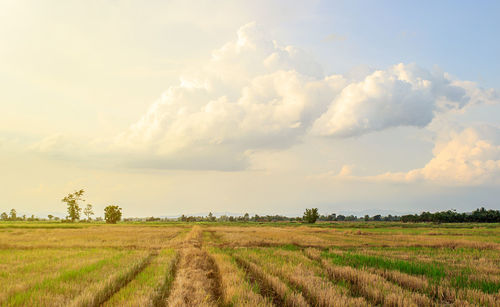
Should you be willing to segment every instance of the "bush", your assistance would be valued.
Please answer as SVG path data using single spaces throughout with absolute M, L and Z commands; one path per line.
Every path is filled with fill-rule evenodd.
M 122 216 L 122 211 L 121 213 L 122 208 L 112 205 L 108 205 L 104 210 L 106 223 L 115 224 L 119 221 L 120 221 Z
M 317 208 L 313 208 L 309 209 L 306 209 L 304 213 L 303 220 L 308 223 L 315 223 L 319 216 Z

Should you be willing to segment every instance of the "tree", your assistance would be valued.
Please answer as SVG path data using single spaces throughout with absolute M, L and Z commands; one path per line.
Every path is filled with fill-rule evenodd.
M 209 212 L 208 216 L 207 217 L 208 221 L 213 222 L 215 222 L 216 218 L 216 217 L 213 216 L 212 212 Z
M 5 221 L 8 220 L 8 216 L 6 212 L 3 212 L 1 215 L 1 219 Z
M 315 223 L 319 216 L 317 208 L 313 208 L 309 209 L 306 209 L 303 216 L 303 220 L 308 223 Z
M 87 218 L 87 221 L 91 221 L 91 217 L 89 216 L 94 215 L 93 208 L 92 204 L 87 204 L 86 208 L 84 210 L 84 214 Z
M 364 221 L 369 221 L 370 219 L 369 215 L 365 215 L 364 217 Z
M 248 222 L 250 218 L 248 213 L 245 213 L 243 219 L 245 222 Z
M 69 194 L 61 200 L 67 204 L 68 216 L 71 220 L 71 222 L 73 222 L 80 219 L 80 214 L 82 210 L 82 209 L 79 205 L 80 200 L 81 201 L 85 201 L 83 198 L 84 190 L 82 189 Z
M 14 221 L 17 219 L 17 213 L 15 209 L 11 209 L 10 214 L 10 219 Z
M 122 211 L 121 213 L 122 208 L 112 205 L 108 205 L 104 210 L 106 223 L 115 224 L 116 224 L 116 222 L 120 221 L 122 216 Z
M 54 216 L 50 214 L 48 216 L 49 220 L 53 220 L 51 219 L 55 217 Z

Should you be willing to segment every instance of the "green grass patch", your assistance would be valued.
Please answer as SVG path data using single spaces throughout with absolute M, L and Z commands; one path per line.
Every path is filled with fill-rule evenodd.
M 16 293 L 8 299 L 8 305 L 26 305 L 34 295 L 42 293 L 48 293 L 52 292 L 57 293 L 64 293 L 64 288 L 60 285 L 67 283 L 78 283 L 80 280 L 85 279 L 85 276 L 90 273 L 98 270 L 107 265 L 115 262 L 123 257 L 126 253 L 122 252 L 108 258 L 106 258 L 84 266 L 77 269 L 72 269 L 62 272 L 55 278 L 51 278 L 45 279 L 39 283 L 36 284 L 26 291 Z
M 422 275 L 427 277 L 434 281 L 438 281 L 444 278 L 446 274 L 444 267 L 437 263 L 428 263 L 412 262 L 403 260 L 386 258 L 352 253 L 346 253 L 340 254 L 325 252 L 321 254 L 326 258 L 330 259 L 334 264 L 351 266 L 356 268 L 365 267 L 372 267 L 390 270 L 394 270 L 413 275 Z
M 470 288 L 479 290 L 486 293 L 493 294 L 498 293 L 500 289 L 500 283 L 492 281 L 484 280 L 472 280 L 468 277 L 474 274 L 471 270 L 465 270 L 458 275 L 454 276 L 451 280 L 451 285 L 456 288 Z

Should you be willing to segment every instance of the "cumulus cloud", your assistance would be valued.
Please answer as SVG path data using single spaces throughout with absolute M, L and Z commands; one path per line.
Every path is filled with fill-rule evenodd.
M 364 80 L 347 85 L 331 104 L 329 108 L 314 124 L 312 131 L 316 134 L 327 136 L 344 137 L 358 136 L 369 132 L 382 130 L 393 127 L 405 126 L 426 127 L 435 117 L 436 112 L 444 112 L 461 109 L 468 105 L 481 103 L 498 101 L 496 93 L 492 90 L 486 91 L 479 88 L 473 83 L 454 80 L 446 73 L 427 71 L 413 64 L 408 65 L 398 64 L 386 70 L 378 70 L 367 76 Z
M 458 133 L 454 133 L 449 141 L 437 143 L 434 150 L 434 157 L 421 169 L 412 170 L 404 175 L 403 180 L 408 181 L 412 181 L 422 179 L 437 182 L 445 183 L 468 184 L 492 184 L 500 182 L 500 130 L 492 127 L 482 127 L 478 128 L 468 128 Z M 389 178 L 393 177 L 397 178 L 404 174 L 389 174 L 382 176 Z
M 445 185 L 463 185 L 500 184 L 500 129 L 490 126 L 482 126 L 480 127 L 470 127 L 458 132 L 452 132 L 448 139 L 438 141 L 433 151 L 433 157 L 424 167 L 406 172 L 390 172 L 373 176 L 361 176 L 353 175 L 350 166 L 344 166 L 338 174 L 330 172 L 319 176 L 321 178 L 349 181 L 382 182 L 397 182 L 408 183 L 421 181 Z
M 209 169 L 216 159 L 233 165 L 237 168 L 244 167 L 248 150 L 259 149 L 286 148 L 298 142 L 307 131 L 317 117 L 325 111 L 332 99 L 345 85 L 345 79 L 340 76 L 323 77 L 320 66 L 311 59 L 305 52 L 290 46 L 281 46 L 275 42 L 267 40 L 255 24 L 251 23 L 238 30 L 238 38 L 215 51 L 209 63 L 199 71 L 189 72 L 182 77 L 179 85 L 170 87 L 149 109 L 143 117 L 115 140 L 114 149 L 131 151 L 138 153 L 153 153 L 158 159 L 157 165 L 164 163 L 166 168 L 185 160 L 187 164 L 195 163 L 200 166 L 200 159 L 206 161 Z
M 309 135 L 335 137 L 351 137 L 399 126 L 425 127 L 440 113 L 464 109 L 467 105 L 498 102 L 498 95 L 492 90 L 483 90 L 471 82 L 457 80 L 442 72 L 430 72 L 413 64 L 397 64 L 385 70 L 374 71 L 363 78 L 354 81 L 340 75 L 325 76 L 321 66 L 305 51 L 293 46 L 282 45 L 268 38 L 265 32 L 254 23 L 249 23 L 238 29 L 236 39 L 213 51 L 210 60 L 204 65 L 186 71 L 181 75 L 179 84 L 169 87 L 138 121 L 106 144 L 100 140 L 98 147 L 94 144 L 85 149 L 70 137 L 58 135 L 43 140 L 31 148 L 40 153 L 61 157 L 72 152 L 121 157 L 126 165 L 135 167 L 234 170 L 248 168 L 249 156 L 259 150 L 286 149 L 300 142 Z
M 343 137 L 349 137 L 397 126 L 411 126 L 424 127 L 432 121 L 435 112 L 442 112 L 452 109 L 461 109 L 466 105 L 480 100 L 484 92 L 472 84 L 456 83 L 444 73 L 432 73 L 413 65 L 398 64 L 386 70 L 377 71 L 369 75 L 362 81 L 349 84 L 343 76 L 338 75 L 324 76 L 320 65 L 304 51 L 292 46 L 283 46 L 267 38 L 265 33 L 253 22 L 238 29 L 236 40 L 227 43 L 213 52 L 212 57 L 205 66 L 184 73 L 179 85 L 170 87 L 149 109 L 141 119 L 116 138 L 113 148 L 138 154 L 145 153 L 154 155 L 154 159 L 147 158 L 148 163 L 169 168 L 175 165 L 201 165 L 200 159 L 206 161 L 208 169 L 217 160 L 222 160 L 237 168 L 245 168 L 248 152 L 252 150 L 289 147 L 311 132 L 317 135 Z

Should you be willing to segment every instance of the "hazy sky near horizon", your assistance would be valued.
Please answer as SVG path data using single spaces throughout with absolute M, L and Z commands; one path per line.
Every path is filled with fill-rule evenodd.
M 12 209 L 28 213 L 66 212 L 61 199 L 68 193 L 80 188 L 87 189 L 87 198 L 100 213 L 105 205 L 116 204 L 123 208 L 125 216 L 169 215 L 217 212 L 300 215 L 305 207 L 319 207 L 320 213 L 364 211 L 409 212 L 450 209 L 469 210 L 482 206 L 500 210 L 500 43 L 498 39 L 500 4 L 495 1 L 280 1 L 44 1 L 0 0 L 0 212 Z

